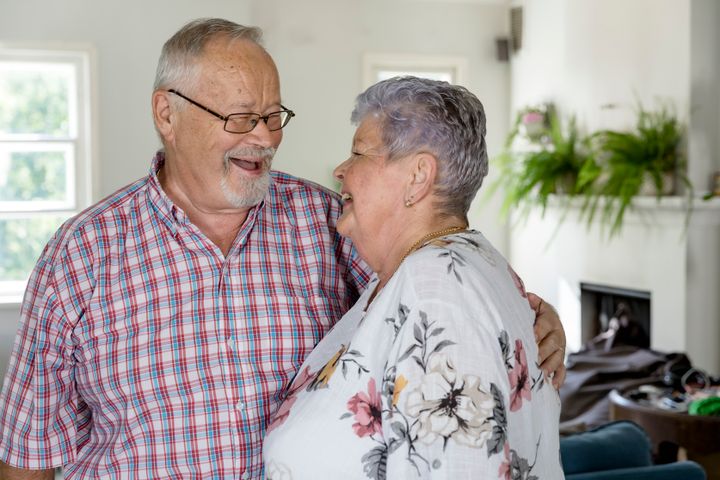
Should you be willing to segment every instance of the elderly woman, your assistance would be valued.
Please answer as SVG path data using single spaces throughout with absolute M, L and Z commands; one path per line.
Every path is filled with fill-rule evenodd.
M 264 450 L 268 479 L 279 479 L 516 478 L 561 479 L 558 430 L 559 397 L 533 360 L 538 355 L 533 333 L 534 315 L 519 277 L 479 231 L 468 230 L 467 211 L 488 170 L 485 138 L 486 122 L 481 102 L 463 87 L 409 76 L 381 81 L 359 96 L 351 118 L 357 126 L 350 158 L 336 168 L 344 204 L 337 231 L 349 237 L 376 274 L 357 303 L 309 355 L 267 433 Z

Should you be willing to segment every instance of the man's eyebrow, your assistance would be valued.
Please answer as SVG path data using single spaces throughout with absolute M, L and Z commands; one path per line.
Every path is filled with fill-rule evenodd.
M 238 102 L 231 104 L 228 108 L 234 111 L 228 113 L 236 113 L 234 112 L 243 113 L 264 113 L 256 109 L 256 102 Z M 265 109 L 265 110 L 269 112 L 273 112 L 281 110 L 282 102 L 275 102 Z M 244 109 L 244 112 L 240 111 Z

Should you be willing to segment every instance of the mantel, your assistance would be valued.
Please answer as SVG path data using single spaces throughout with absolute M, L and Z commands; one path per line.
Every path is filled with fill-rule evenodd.
M 658 210 L 685 210 L 688 202 L 688 198 L 684 196 L 663 196 L 659 198 L 652 196 L 637 196 L 633 201 L 633 206 L 637 208 Z M 585 200 L 582 196 L 572 196 L 555 194 L 549 196 L 549 205 L 554 206 L 564 206 L 569 200 L 571 208 L 581 208 Z M 707 210 L 720 212 L 720 197 L 716 196 L 704 201 L 701 197 L 694 197 L 692 200 L 694 210 Z
M 635 211 L 640 214 L 651 213 L 661 213 L 665 215 L 675 215 L 684 218 L 687 212 L 688 198 L 684 196 L 665 196 L 658 198 L 654 196 L 638 196 L 633 201 L 632 208 L 629 212 Z M 691 220 L 701 220 L 703 224 L 720 224 L 720 197 L 716 196 L 707 200 L 697 197 L 692 198 L 692 211 Z M 563 209 L 569 207 L 574 210 L 579 210 L 583 207 L 585 200 L 582 196 L 549 195 L 548 208 L 554 208 Z

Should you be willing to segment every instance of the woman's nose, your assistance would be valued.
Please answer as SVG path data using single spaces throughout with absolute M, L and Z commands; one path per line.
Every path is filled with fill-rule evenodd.
M 342 181 L 344 178 L 344 174 L 347 167 L 347 165 L 350 160 L 350 158 L 348 158 L 348 159 L 339 164 L 334 170 L 333 173 L 334 177 L 338 180 Z

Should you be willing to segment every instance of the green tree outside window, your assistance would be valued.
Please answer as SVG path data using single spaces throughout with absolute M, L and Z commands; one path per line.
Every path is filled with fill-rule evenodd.
M 75 212 L 69 211 L 41 211 L 33 206 L 33 202 L 63 202 L 70 199 L 69 206 L 74 203 L 74 193 L 67 190 L 68 165 L 76 160 L 71 157 L 75 133 L 72 125 L 71 102 L 74 85 L 73 67 L 52 63 L 0 61 L 0 281 L 23 281 L 27 279 L 45 245 L 63 221 Z M 25 206 L 22 210 L 16 210 L 19 201 Z

